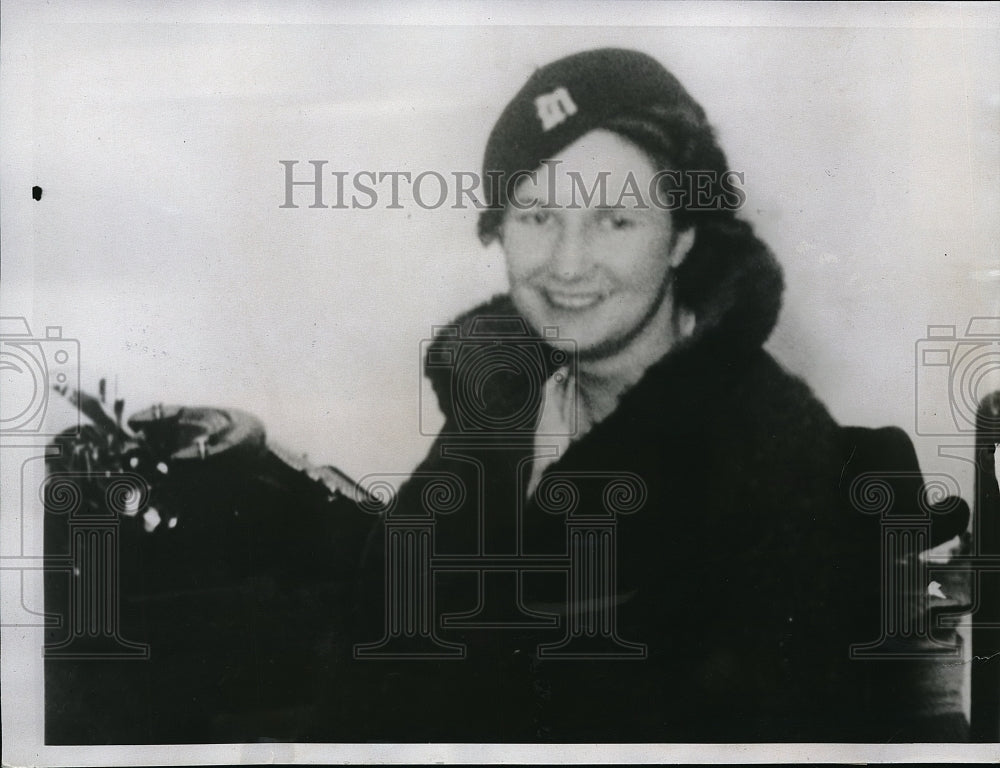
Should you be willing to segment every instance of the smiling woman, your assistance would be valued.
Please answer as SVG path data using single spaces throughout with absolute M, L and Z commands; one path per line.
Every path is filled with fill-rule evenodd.
M 536 180 L 525 179 L 515 192 L 520 204 L 510 209 L 500 231 L 507 264 L 511 296 L 518 309 L 534 327 L 556 326 L 577 344 L 578 352 L 587 359 L 613 359 L 633 348 L 652 345 L 646 360 L 635 361 L 643 368 L 664 354 L 678 334 L 669 282 L 693 244 L 694 229 L 675 233 L 669 212 L 634 201 L 629 205 L 610 207 L 606 204 L 574 206 L 574 178 L 595 179 L 602 173 L 617 201 L 628 178 L 637 178 L 647 189 L 656 171 L 648 157 L 630 141 L 608 131 L 595 131 L 576 141 L 553 160 L 575 170 L 578 177 L 560 173 L 551 189 L 543 189 Z
M 254 759 L 385 759 L 399 749 L 347 750 L 359 741 L 927 740 L 961 734 L 963 692 L 975 726 L 976 674 L 1000 644 L 958 647 L 944 622 L 969 622 L 957 571 L 938 572 L 945 543 L 913 571 L 913 552 L 945 535 L 925 489 L 975 497 L 971 388 L 983 394 L 1000 294 L 994 243 L 1000 241 L 999 10 L 926 4 L 592 4 L 560 14 L 540 4 L 434 3 L 398 14 L 387 4 L 252 4 L 91 4 L 2 2 L 2 315 L 23 316 L 24 334 L 0 334 L 0 352 L 37 353 L 37 366 L 2 372 L 3 439 L 2 566 L 29 569 L 3 579 L 3 662 L 5 765 L 87 760 L 68 744 L 213 742 L 185 760 Z M 105 502 L 106 470 L 150 475 L 149 510 L 127 499 L 118 529 L 120 599 L 98 618 L 122 618 L 120 637 L 152 649 L 145 664 L 41 657 L 81 630 L 64 603 L 49 601 L 52 578 L 69 601 L 99 570 L 35 569 L 69 553 L 79 521 L 41 492 L 43 463 L 50 475 L 86 467 L 82 512 Z M 170 440 L 120 439 L 137 413 L 249 413 L 267 432 L 260 456 L 183 442 L 192 468 L 172 462 Z M 80 407 L 37 384 L 64 374 L 116 413 Z M 481 746 L 403 750 L 414 759 L 481 758 Z M 80 441 L 54 455 L 45 436 L 79 424 Z M 358 580 L 364 597 L 350 634 L 341 609 Z M 347 477 L 385 495 L 385 507 L 355 498 Z M 29 424 L 7 407 L 34 399 L 45 406 Z M 575 759 L 585 748 L 533 750 L 543 758 Z M 668 760 L 689 746 L 626 751 Z M 284 749 L 272 740 L 339 741 Z M 923 715 L 953 714 L 951 733 Z M 910 585 L 903 601 L 882 577 Z
M 329 718 L 354 736 L 393 741 L 903 741 L 961 737 L 962 729 L 918 717 L 927 635 L 898 631 L 926 620 L 927 594 L 893 591 L 916 578 L 920 551 L 965 529 L 969 509 L 959 500 L 930 505 L 912 446 L 902 430 L 841 428 L 807 387 L 762 349 L 777 319 L 784 282 L 773 255 L 728 205 L 664 209 L 622 192 L 627 188 L 672 190 L 675 177 L 697 171 L 721 185 L 726 162 L 701 109 L 658 63 L 637 51 L 604 49 L 568 56 L 537 71 L 503 112 L 486 147 L 485 171 L 510 179 L 478 221 L 482 241 L 501 240 L 511 289 L 441 330 L 427 351 L 426 366 L 446 423 L 412 479 L 387 503 L 368 550 L 352 661 L 338 668 L 338 688 L 362 691 Z M 928 521 L 896 550 L 886 550 L 882 520 Z M 901 568 L 900 582 L 881 575 L 890 562 Z M 577 201 L 579 187 L 611 193 Z

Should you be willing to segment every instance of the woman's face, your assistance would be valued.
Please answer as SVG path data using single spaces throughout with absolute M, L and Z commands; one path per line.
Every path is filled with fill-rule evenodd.
M 536 173 L 536 179 L 525 178 L 515 189 L 514 200 L 508 204 L 501 230 L 512 299 L 517 309 L 536 330 L 557 326 L 560 338 L 573 340 L 582 356 L 600 357 L 616 353 L 659 316 L 671 313 L 670 270 L 682 261 L 693 243 L 694 231 L 675 233 L 669 212 L 653 204 L 648 191 L 656 170 L 649 157 L 631 141 L 606 130 L 594 130 L 567 147 Z M 599 182 L 603 175 L 606 194 L 601 194 Z

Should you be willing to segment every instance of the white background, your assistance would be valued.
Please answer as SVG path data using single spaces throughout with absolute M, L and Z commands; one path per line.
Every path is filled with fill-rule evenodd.
M 5 285 L 4 313 L 29 315 L 34 331 L 54 324 L 81 341 L 82 385 L 94 392 L 101 375 L 127 400 L 127 414 L 156 402 L 237 406 L 259 415 L 275 439 L 352 473 L 407 471 L 427 450 L 419 428 L 419 345 L 433 327 L 506 287 L 502 255 L 478 244 L 474 210 L 425 210 L 404 198 L 404 210 L 316 210 L 308 187 L 297 190 L 298 210 L 284 210 L 284 160 L 298 160 L 297 179 L 311 179 L 310 159 L 327 160 L 327 171 L 478 171 L 488 132 L 507 101 L 537 66 L 579 49 L 608 45 L 635 47 L 660 59 L 705 107 L 734 168 L 745 173 L 747 200 L 744 212 L 784 265 L 788 285 L 785 308 L 770 347 L 789 368 L 803 376 L 842 423 L 901 426 L 913 433 L 917 405 L 944 406 L 947 388 L 918 390 L 915 347 L 932 323 L 965 326 L 972 315 L 999 315 L 1000 105 L 997 88 L 1000 55 L 997 28 L 487 27 L 173 23 L 33 24 L 29 56 L 8 81 L 28 130 L 15 148 L 21 164 L 3 179 L 10 211 L 3 234 L 16 225 L 28 238 L 4 250 L 5 262 L 32 264 L 28 284 Z M 809 22 L 812 8 L 777 9 L 798 24 Z M 937 441 L 919 441 L 926 466 L 934 462 Z M 900 22 L 922 18 L 919 7 L 889 13 Z M 45 190 L 40 203 L 29 200 L 35 183 Z
M 26 317 L 37 334 L 53 324 L 80 341 L 82 386 L 95 392 L 101 375 L 127 400 L 126 415 L 155 402 L 243 407 L 261 417 L 273 439 L 354 474 L 410 471 L 429 445 L 419 428 L 420 342 L 437 325 L 505 288 L 502 253 L 478 244 L 473 210 L 314 210 L 304 189 L 298 210 L 284 210 L 284 161 L 327 160 L 329 171 L 477 171 L 490 127 L 535 67 L 580 49 L 611 45 L 638 48 L 659 59 L 706 109 L 734 170 L 744 171 L 748 198 L 743 214 L 778 255 L 788 284 L 781 322 L 768 347 L 788 368 L 804 377 L 843 424 L 900 425 L 914 438 L 924 469 L 953 475 L 971 502 L 973 477 L 967 463 L 937 456 L 941 440 L 916 435 L 916 408 L 947 408 L 947 389 L 917 382 L 916 345 L 931 324 L 964 327 L 972 316 L 1000 315 L 1000 35 L 996 5 L 719 5 L 415 5 L 402 12 L 387 5 L 171 5 L 139 10 L 120 4 L 4 4 L 2 53 L 2 312 Z M 41 202 L 30 200 L 33 184 L 45 190 Z

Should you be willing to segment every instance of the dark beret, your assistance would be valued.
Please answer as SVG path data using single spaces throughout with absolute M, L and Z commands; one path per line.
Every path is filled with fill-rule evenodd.
M 484 186 L 488 208 L 482 211 L 479 221 L 479 237 L 487 243 L 495 237 L 507 202 L 506 179 L 518 171 L 531 171 L 585 134 L 620 116 L 682 111 L 694 122 L 704 122 L 704 111 L 690 96 L 677 79 L 652 57 L 634 50 L 608 48 L 582 52 L 558 60 L 536 70 L 503 111 L 488 139 L 484 160 Z M 491 182 L 491 176 L 501 182 Z

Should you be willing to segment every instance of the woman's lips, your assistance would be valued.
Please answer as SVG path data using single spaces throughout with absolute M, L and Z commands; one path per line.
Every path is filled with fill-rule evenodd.
M 598 304 L 603 298 L 603 293 L 599 291 L 570 291 L 547 288 L 543 290 L 544 296 L 551 305 L 559 309 L 578 311 L 588 309 Z

